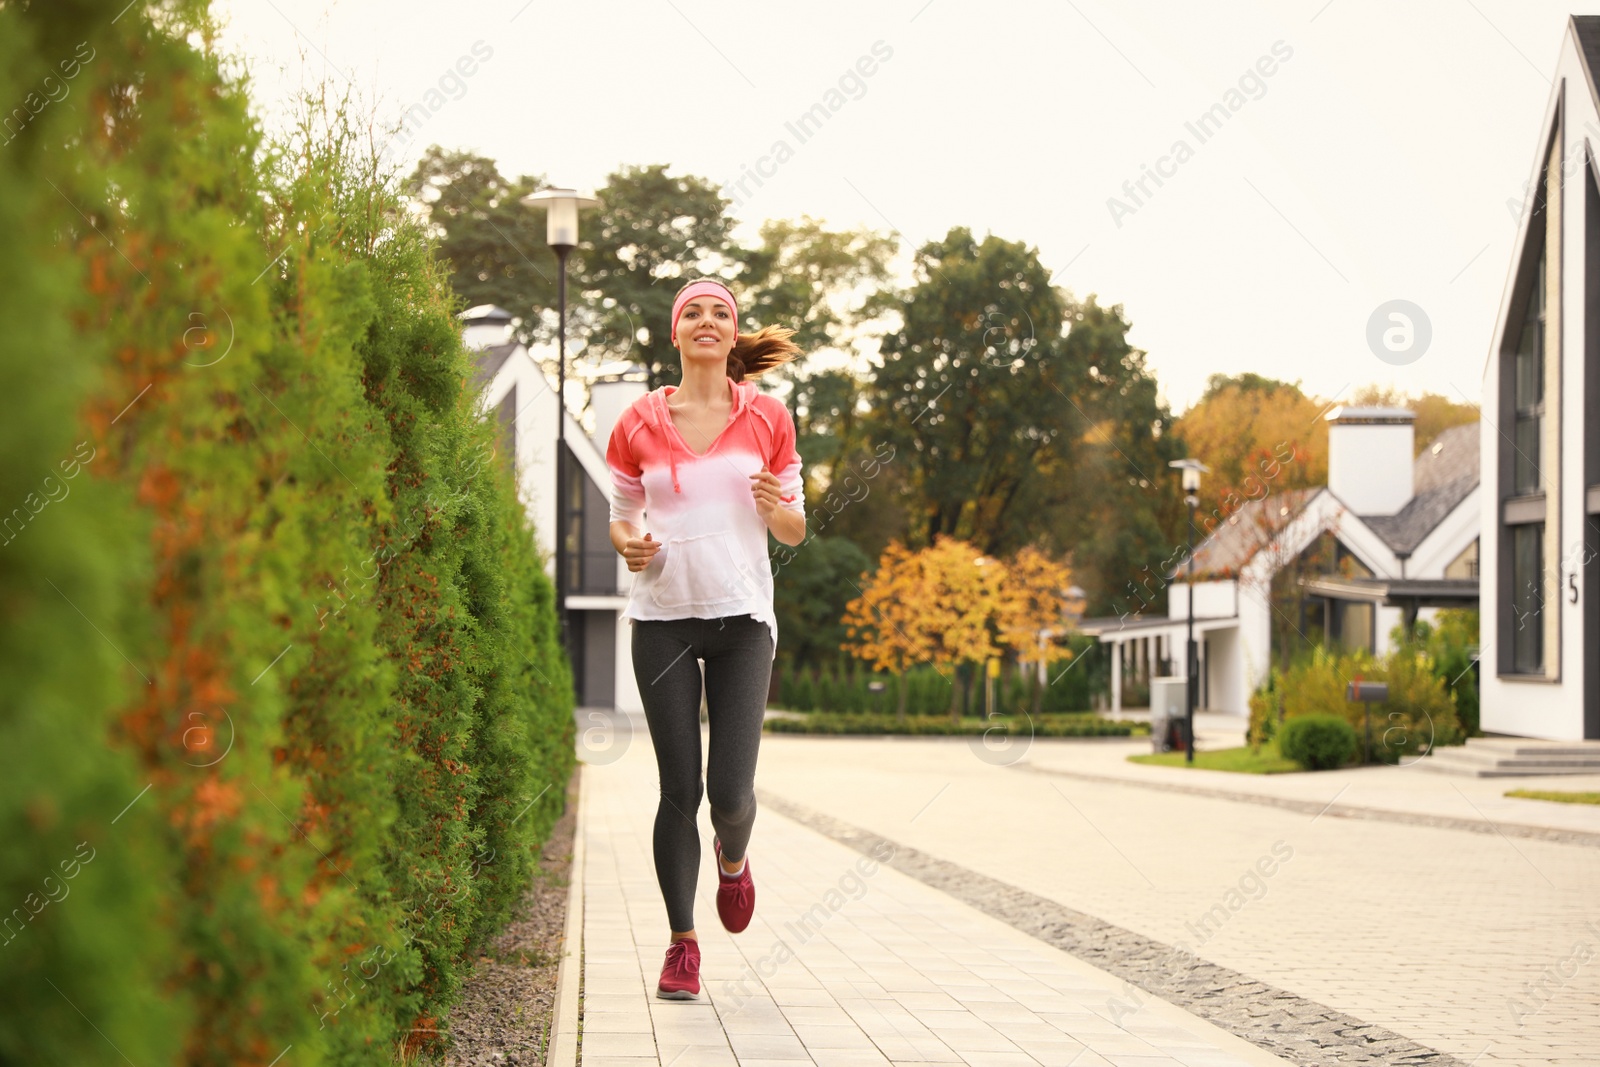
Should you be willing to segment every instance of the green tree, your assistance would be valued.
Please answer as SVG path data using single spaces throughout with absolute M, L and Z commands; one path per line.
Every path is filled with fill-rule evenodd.
M 1040 483 L 1039 469 L 1068 462 L 1075 435 L 1068 428 L 1081 424 L 1072 397 L 1081 387 L 1081 369 L 1070 364 L 1061 345 L 1067 307 L 1033 249 L 992 236 L 978 243 L 967 229 L 955 228 L 942 240 L 924 245 L 916 254 L 917 282 L 905 293 L 884 293 L 878 306 L 899 311 L 902 323 L 882 339 L 879 367 L 863 389 L 870 411 L 864 435 L 894 448 L 912 545 L 929 545 L 941 534 L 970 541 L 985 554 L 1003 553 L 1026 542 L 1028 519 L 1017 505 L 1023 496 L 1050 497 L 1051 487 Z
M 648 368 L 650 389 L 678 380 L 678 355 L 669 338 L 672 300 L 686 278 L 701 274 L 733 277 L 741 265 L 741 256 L 731 237 L 732 221 L 726 214 L 728 203 L 711 181 L 694 175 L 672 176 L 664 164 L 625 167 L 612 174 L 596 194 L 602 205 L 584 225 L 582 246 L 574 256 L 576 272 L 587 302 L 589 345 L 603 358 L 633 360 Z M 748 320 L 751 308 L 741 308 Z
M 850 540 L 835 536 L 813 536 L 801 545 L 779 553 L 774 560 L 778 567 L 775 583 L 774 606 L 782 639 L 778 655 L 787 665 L 829 666 L 836 662 L 846 635 L 842 619 L 844 603 L 855 595 L 853 584 L 872 566 L 872 560 Z
M 759 323 L 784 325 L 796 330 L 795 342 L 804 352 L 846 348 L 848 331 L 859 324 L 871 304 L 871 296 L 890 281 L 889 265 L 898 248 L 896 240 L 865 227 L 841 231 L 829 230 L 824 223 L 806 216 L 798 220 L 768 220 L 760 226 L 760 246 L 743 252 L 744 268 L 739 280 L 751 295 L 751 310 Z
M 542 313 L 556 303 L 556 260 L 546 241 L 544 210 L 523 203 L 521 199 L 547 185 L 541 176 L 502 177 L 494 160 L 466 151 L 447 151 L 434 144 L 426 152 L 402 187 L 404 192 L 426 207 L 431 231 L 441 255 L 451 266 L 450 284 L 467 306 L 495 304 L 517 315 L 519 335 L 526 344 L 542 336 Z
M 1081 391 L 1073 407 L 1080 436 L 1071 466 L 1052 470 L 1066 485 L 1066 496 L 1039 501 L 1034 509 L 1071 558 L 1074 574 L 1086 595 L 1088 615 L 1120 611 L 1130 579 L 1142 583 L 1146 574 L 1159 574 L 1162 561 L 1170 558 L 1187 537 L 1187 520 L 1176 478 L 1166 464 L 1185 453 L 1173 430 L 1171 413 L 1159 396 L 1159 387 L 1142 351 L 1128 344 L 1129 324 L 1120 305 L 1102 307 L 1092 295 L 1085 301 L 1071 303 L 1065 348 L 1070 365 L 1084 367 Z M 1040 544 L 1051 544 L 1041 531 Z
M 1181 451 L 1143 353 L 1129 345 L 1123 309 L 1078 301 L 1054 287 L 1033 249 L 989 235 L 981 243 L 959 227 L 916 253 L 917 283 L 906 293 L 886 294 L 879 306 L 899 309 L 902 324 L 883 338 L 880 369 L 862 389 L 871 411 L 861 430 L 866 441 L 885 441 L 894 449 L 894 480 L 912 544 L 926 544 L 942 534 L 968 539 L 986 554 L 1004 555 L 1031 543 L 1052 554 L 1069 555 L 1092 614 L 1110 610 L 1112 599 L 1131 574 L 1170 556 L 1182 504 L 1165 463 Z

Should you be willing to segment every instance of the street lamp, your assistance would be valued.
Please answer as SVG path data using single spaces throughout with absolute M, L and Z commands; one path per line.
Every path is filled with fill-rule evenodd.
M 1187 600 L 1186 685 L 1185 761 L 1192 765 L 1194 758 L 1194 717 L 1198 693 L 1198 654 L 1194 634 L 1194 554 L 1195 520 L 1202 473 L 1209 473 L 1209 469 L 1193 457 L 1168 462 L 1170 467 L 1181 471 L 1181 483 L 1189 513 L 1189 525 L 1187 569 L 1188 594 Z
M 599 201 L 566 188 L 549 188 L 524 197 L 523 202 L 533 206 L 543 206 L 547 213 L 547 241 L 558 257 L 558 401 L 556 422 L 555 597 L 563 650 L 570 654 L 566 598 L 567 576 L 567 521 L 566 456 L 564 443 L 565 391 L 566 266 L 568 256 L 578 243 L 580 208 L 599 206 Z

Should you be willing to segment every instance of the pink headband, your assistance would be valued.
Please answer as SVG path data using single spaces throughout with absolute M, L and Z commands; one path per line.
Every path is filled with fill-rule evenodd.
M 691 284 L 682 291 L 675 300 L 672 312 L 671 344 L 676 344 L 676 326 L 684 306 L 691 300 L 699 296 L 710 295 L 727 304 L 734 316 L 735 328 L 737 333 L 738 312 L 736 302 L 727 287 L 715 281 L 702 280 Z

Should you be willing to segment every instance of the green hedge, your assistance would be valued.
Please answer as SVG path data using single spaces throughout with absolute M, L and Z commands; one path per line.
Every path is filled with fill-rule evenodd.
M 927 666 L 909 669 L 903 679 L 886 672 L 875 672 L 852 660 L 835 669 L 785 665 L 781 666 L 776 705 L 786 710 L 850 713 L 892 712 L 896 708 L 901 684 L 905 685 L 907 715 L 948 714 L 952 698 L 952 686 L 959 683 L 964 693 L 963 714 L 983 714 L 983 679 L 968 665 L 942 672 Z M 1094 638 L 1073 638 L 1071 645 L 1078 655 L 1088 657 L 1076 665 L 1069 660 L 1052 664 L 1041 697 L 1041 712 L 1073 712 L 1089 710 L 1091 689 L 1098 678 Z M 1031 671 L 1009 663 L 995 686 L 996 714 L 1015 714 L 1033 711 L 1034 685 Z M 881 693 L 872 693 L 867 686 L 876 681 L 886 686 Z
M 0 887 L 8 917 L 0 959 L 0 1062 L 101 1062 L 109 1042 L 137 1064 L 266 1064 L 292 1045 L 295 1064 L 379 1062 L 435 1044 L 476 948 L 506 919 L 562 806 L 573 760 L 571 679 L 555 640 L 551 590 L 489 423 L 475 415 L 449 287 L 365 144 L 338 113 L 307 104 L 301 129 L 285 143 L 262 143 L 240 83 L 221 73 L 204 0 L 89 3 L 0 7 L 0 100 L 40 102 L 0 152 L 0 299 L 6 464 L 0 471 L 0 664 L 5 670 L 0 744 L 19 754 L 0 786 Z
M 1128 736 L 1148 733 L 1148 724 L 1121 720 L 1106 720 L 1093 715 L 1046 715 L 1031 720 L 1027 717 L 966 718 L 953 723 L 948 716 L 916 715 L 899 721 L 894 714 L 814 714 L 802 718 L 774 717 L 766 720 L 765 727 L 770 732 L 838 735 L 855 734 L 978 735 L 993 730 L 1019 734 L 1029 734 L 1039 737 L 1073 737 Z

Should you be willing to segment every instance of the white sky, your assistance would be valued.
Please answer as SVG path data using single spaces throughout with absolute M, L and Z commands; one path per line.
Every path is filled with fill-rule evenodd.
M 539 173 L 558 184 L 594 189 L 619 165 L 658 163 L 727 183 L 785 139 L 794 154 L 734 212 L 744 223 L 809 214 L 835 225 L 896 229 L 912 247 L 960 225 L 1034 245 L 1060 286 L 1122 305 L 1175 411 L 1196 400 L 1209 373 L 1250 371 L 1296 381 L 1325 398 L 1370 381 L 1476 399 L 1515 231 L 1507 200 L 1520 200 L 1551 88 L 1549 78 L 1569 14 L 1600 12 L 1600 4 L 1522 0 L 1239 0 L 1225 5 L 1179 0 L 810 1 L 800 4 L 632 0 L 585 4 L 519 0 L 219 0 L 227 47 L 248 58 L 269 123 L 276 104 L 305 79 L 347 79 L 390 118 L 425 96 L 478 41 L 493 51 L 398 156 L 409 163 L 430 143 L 482 152 L 509 174 Z M 1403 368 L 1378 360 L 1365 342 L 1371 312 L 1393 298 L 1415 302 L 1432 320 L 1432 346 Z M 1293 53 L 1205 144 L 1185 130 L 1281 40 Z M 893 53 L 805 144 L 786 129 L 880 41 Z M 1136 212 L 1115 223 L 1106 203 L 1183 138 L 1194 152 Z

